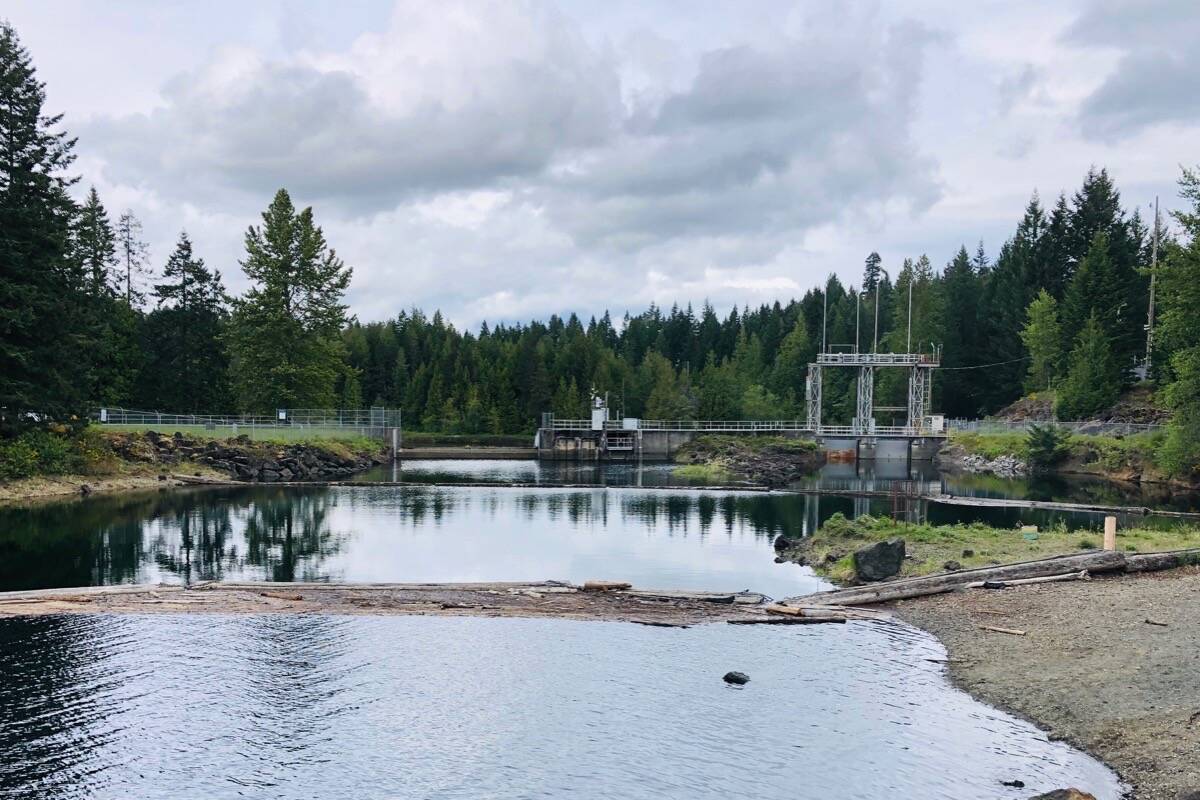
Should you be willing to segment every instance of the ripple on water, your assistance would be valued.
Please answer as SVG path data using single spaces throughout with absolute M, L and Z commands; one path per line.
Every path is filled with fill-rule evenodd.
M 1094 760 L 951 688 L 931 660 L 945 655 L 937 640 L 911 628 L 873 623 L 791 628 L 714 625 L 668 631 L 618 623 L 464 617 L 196 616 L 89 616 L 0 620 L 0 795 L 13 798 L 106 797 L 522 797 L 729 798 L 1022 797 L 1068 784 L 1087 788 L 1102 799 L 1120 796 L 1115 776 Z M 752 682 L 742 690 L 726 686 L 719 677 L 730 668 L 746 671 Z M 999 784 L 1014 777 L 1027 783 L 1020 792 Z

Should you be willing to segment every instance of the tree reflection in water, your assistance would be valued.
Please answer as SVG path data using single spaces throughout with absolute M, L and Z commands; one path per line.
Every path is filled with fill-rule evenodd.
M 322 569 L 323 562 L 340 551 L 347 538 L 344 534 L 335 534 L 330 525 L 330 512 L 333 506 L 330 493 L 324 490 L 308 491 L 280 490 L 268 497 L 259 497 L 250 508 L 244 531 L 245 550 L 244 563 L 256 568 L 262 579 L 274 581 L 321 580 L 331 578 Z

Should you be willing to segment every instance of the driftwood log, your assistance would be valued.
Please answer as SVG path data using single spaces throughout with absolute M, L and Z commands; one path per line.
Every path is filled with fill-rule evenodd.
M 963 588 L 1003 589 L 1012 586 L 1018 586 L 1043 583 L 1082 580 L 1088 580 L 1090 576 L 1087 570 L 1076 571 L 1057 575 L 1000 581 L 995 580 L 979 581 L 966 584 Z
M 1174 568 L 1190 564 L 1200 563 L 1200 548 L 1167 552 L 1129 555 L 1126 556 L 1126 571 L 1131 572 L 1156 571 Z
M 1125 568 L 1126 558 L 1122 553 L 1114 551 L 1096 551 L 1083 554 L 1056 557 L 1027 562 L 909 578 L 869 586 L 857 587 L 813 594 L 787 600 L 788 605 L 864 605 L 936 594 L 957 590 L 968 584 L 986 581 L 999 582 L 1058 575 L 1085 570 L 1092 574 L 1119 571 Z

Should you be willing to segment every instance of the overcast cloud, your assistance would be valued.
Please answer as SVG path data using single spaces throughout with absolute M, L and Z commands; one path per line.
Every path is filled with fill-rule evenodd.
M 164 260 L 179 229 L 186 227 L 204 258 L 221 268 L 235 291 L 245 286 L 237 266 L 243 233 L 281 185 L 314 210 L 330 241 L 356 270 L 349 301 L 361 319 L 384 318 L 408 306 L 438 307 L 462 326 L 575 311 L 585 316 L 710 299 L 719 309 L 797 297 L 831 271 L 856 281 L 865 254 L 877 248 L 893 273 L 903 258 L 927 252 L 937 265 L 981 239 L 992 253 L 1011 231 L 1030 192 L 1073 190 L 1091 164 L 1109 166 L 1130 205 L 1171 199 L 1179 165 L 1200 162 L 1200 13 L 1188 2 L 970 5 L 956 4 L 729 3 L 437 2 L 263 2 L 246 9 L 230 0 L 197 6 L 128 1 L 116 11 L 82 0 L 10 0 L 5 8 L 48 84 L 49 102 L 79 139 L 81 190 L 94 183 L 113 213 L 130 206 L 146 223 L 156 261 Z

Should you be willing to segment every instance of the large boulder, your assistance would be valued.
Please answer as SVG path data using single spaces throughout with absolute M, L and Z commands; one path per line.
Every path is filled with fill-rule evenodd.
M 885 580 L 900 573 L 905 553 L 905 541 L 901 539 L 885 540 L 856 551 L 852 554 L 852 558 L 856 576 L 860 581 L 869 582 Z
M 1030 800 L 1097 800 L 1093 795 L 1074 788 L 1068 788 L 1066 789 L 1060 789 L 1035 796 Z

